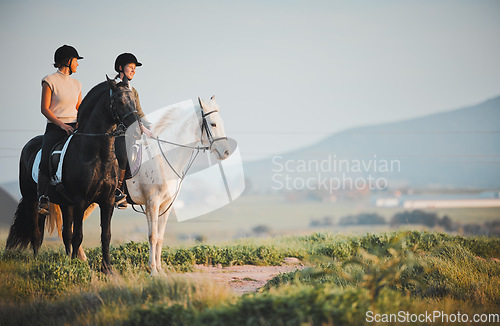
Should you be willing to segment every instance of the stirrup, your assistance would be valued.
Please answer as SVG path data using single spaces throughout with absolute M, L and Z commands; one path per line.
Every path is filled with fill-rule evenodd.
M 50 203 L 49 197 L 45 195 L 41 195 L 39 198 L 38 207 L 38 214 L 44 215 L 46 216 L 50 215 L 49 206 L 49 201 Z
M 124 194 L 120 188 L 117 188 L 115 191 L 115 202 L 118 202 L 125 198 L 126 198 L 126 194 Z
M 120 190 L 122 189 L 117 188 L 115 191 L 115 207 L 119 209 L 123 209 L 127 208 L 126 195 Z
M 115 207 L 119 209 L 123 209 L 127 208 L 127 206 L 126 195 L 123 195 L 125 196 L 121 199 L 117 201 L 115 199 Z

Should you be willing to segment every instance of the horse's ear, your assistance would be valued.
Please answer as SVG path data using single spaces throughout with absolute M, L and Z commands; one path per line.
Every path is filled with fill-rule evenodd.
M 215 96 L 214 94 L 211 98 L 212 101 L 215 102 Z
M 112 79 L 110 79 L 106 74 L 106 78 L 107 82 L 111 89 L 115 89 L 116 87 L 116 82 Z
M 124 75 L 123 80 L 124 83 L 128 86 L 129 86 L 129 80 L 126 75 Z

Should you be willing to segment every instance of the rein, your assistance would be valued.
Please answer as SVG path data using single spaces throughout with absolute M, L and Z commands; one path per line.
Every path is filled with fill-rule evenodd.
M 81 133 L 77 130 L 72 133 L 72 135 L 79 136 L 98 136 L 115 137 L 113 138 L 119 137 L 125 135 L 125 126 L 122 124 L 120 124 L 113 132 L 99 133 Z
M 165 143 L 173 145 L 180 147 L 206 151 L 211 149 L 213 144 L 217 141 L 223 140 L 227 140 L 227 137 L 223 137 L 213 138 L 212 134 L 209 127 L 208 128 L 208 123 L 205 117 L 213 113 L 218 112 L 220 112 L 218 110 L 214 110 L 207 113 L 205 114 L 202 110 L 202 119 L 203 117 L 201 128 L 201 135 L 200 139 L 204 138 L 203 137 L 203 131 L 207 132 L 207 137 L 210 145 L 208 146 L 192 146 L 176 143 L 161 139 L 157 137 L 150 137 L 155 140 L 159 143 Z M 160 148 L 162 147 L 159 144 Z
M 227 140 L 227 137 L 222 137 L 214 138 L 211 132 L 207 121 L 205 117 L 213 113 L 218 112 L 218 110 L 214 110 L 209 112 L 205 114 L 201 108 L 202 119 L 201 128 L 201 134 L 200 141 L 203 142 L 203 132 L 205 131 L 207 135 L 209 146 L 192 146 L 180 144 L 163 140 L 157 137 L 150 137 L 157 141 L 159 148 L 164 159 L 167 163 L 171 169 L 177 176 L 179 180 L 177 188 L 172 200 L 168 206 L 163 213 L 159 214 L 160 217 L 165 214 L 171 207 L 175 201 L 177 197 L 181 187 L 180 187 L 189 170 L 200 152 L 201 151 L 211 150 L 214 143 L 221 140 Z M 183 172 L 179 174 L 174 168 L 168 159 L 163 150 L 160 143 L 165 143 L 185 148 L 193 149 L 191 156 L 186 167 Z M 133 210 L 137 212 L 145 214 L 144 207 L 140 205 L 142 212 L 136 210 L 134 205 L 132 205 Z
M 211 150 L 214 143 L 221 140 L 227 140 L 227 137 L 220 137 L 214 139 L 211 132 L 207 121 L 205 117 L 213 113 L 218 112 L 218 110 L 214 110 L 209 112 L 205 114 L 202 108 L 202 114 L 201 133 L 200 142 L 203 143 L 203 132 L 205 131 L 207 135 L 209 146 L 192 146 L 180 144 L 163 140 L 158 137 L 154 138 L 157 142 L 163 157 L 168 164 L 172 170 L 182 181 L 187 173 L 197 155 L 201 151 Z M 187 168 L 181 176 L 173 167 L 166 156 L 161 146 L 160 142 L 163 143 L 167 143 L 176 146 L 186 148 L 193 149 L 193 153 L 196 151 L 196 154 L 192 161 L 190 160 Z

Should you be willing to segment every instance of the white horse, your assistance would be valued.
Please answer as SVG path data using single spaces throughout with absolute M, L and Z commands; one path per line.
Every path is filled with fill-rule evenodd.
M 221 161 L 230 155 L 230 147 L 224 129 L 224 125 L 219 113 L 220 109 L 213 96 L 207 103 L 199 99 L 201 109 L 196 112 L 196 118 L 186 116 L 186 109 L 172 107 L 152 126 L 153 138 L 143 137 L 142 142 L 143 158 L 142 165 L 137 173 L 133 178 L 126 181 L 129 194 L 134 202 L 140 205 L 144 205 L 148 226 L 148 236 L 150 252 L 149 263 L 151 270 L 151 276 L 166 275 L 161 266 L 161 256 L 165 227 L 174 202 L 180 189 L 183 177 L 191 165 L 194 157 L 202 150 L 209 150 Z M 161 135 L 161 139 L 155 138 Z

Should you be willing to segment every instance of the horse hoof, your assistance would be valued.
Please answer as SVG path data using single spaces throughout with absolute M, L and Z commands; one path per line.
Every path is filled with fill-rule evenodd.
M 157 268 L 159 269 L 153 268 L 150 275 L 152 277 L 157 277 L 168 278 L 168 275 L 164 272 L 162 268 Z
M 103 265 L 102 267 L 101 265 L 101 272 L 105 274 L 106 275 L 113 275 L 114 273 L 111 267 L 108 267 Z
M 87 261 L 87 257 L 83 249 L 80 247 L 77 254 L 77 258 L 83 261 Z

